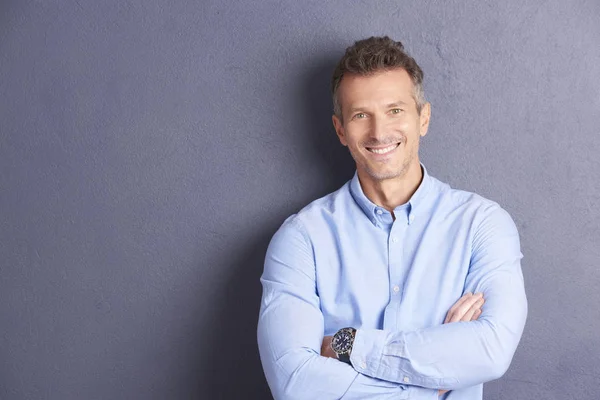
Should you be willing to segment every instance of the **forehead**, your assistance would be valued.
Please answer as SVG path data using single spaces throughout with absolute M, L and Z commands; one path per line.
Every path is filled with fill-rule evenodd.
M 413 94 L 414 94 L 412 81 L 408 73 L 403 69 L 395 69 L 393 70 L 378 72 L 374 74 L 366 75 L 349 74 L 344 76 L 340 82 L 339 91 L 340 101 L 342 108 L 362 106 L 374 106 L 382 104 L 387 104 L 398 101 L 403 101 L 410 104 L 414 103 Z

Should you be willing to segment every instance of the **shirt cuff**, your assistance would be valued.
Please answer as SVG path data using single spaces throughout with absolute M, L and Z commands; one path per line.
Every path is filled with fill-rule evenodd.
M 382 330 L 368 329 L 359 329 L 356 332 L 350 356 L 350 360 L 352 365 L 356 371 L 368 376 L 376 378 L 387 336 L 387 332 Z

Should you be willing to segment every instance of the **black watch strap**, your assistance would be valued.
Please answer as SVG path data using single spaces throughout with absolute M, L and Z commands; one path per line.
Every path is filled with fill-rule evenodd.
M 350 357 L 351 356 L 347 353 L 342 353 L 337 355 L 339 360 L 340 361 L 344 362 L 348 364 L 351 364 Z

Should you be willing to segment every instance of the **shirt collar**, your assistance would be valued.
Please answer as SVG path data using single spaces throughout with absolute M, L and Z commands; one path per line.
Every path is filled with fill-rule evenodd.
M 429 175 L 424 165 L 420 163 L 423 173 L 423 177 L 419 186 L 406 204 L 398 206 L 395 210 L 406 209 L 408 204 L 408 214 L 409 224 L 413 220 L 415 215 L 420 209 L 432 184 L 432 179 Z M 350 192 L 355 201 L 360 207 L 368 218 L 377 226 L 377 210 L 383 209 L 369 200 L 364 193 L 359 180 L 357 171 L 356 171 L 350 183 Z

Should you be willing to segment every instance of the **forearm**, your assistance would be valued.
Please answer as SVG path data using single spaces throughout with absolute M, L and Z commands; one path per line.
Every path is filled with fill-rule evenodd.
M 357 371 L 366 375 L 389 381 L 415 385 L 433 389 L 459 389 L 499 378 L 506 370 L 510 364 L 518 338 L 511 340 L 507 339 L 506 334 L 498 334 L 496 328 L 487 320 L 455 323 L 411 332 L 394 332 L 379 330 L 358 330 L 351 359 Z
M 446 389 L 457 389 L 493 380 L 502 376 L 508 367 L 519 342 L 524 326 L 527 313 L 527 303 L 522 278 L 519 273 L 508 272 L 515 266 L 489 274 L 483 279 L 470 280 L 466 283 L 469 290 L 484 292 L 486 303 L 478 320 L 469 322 L 458 322 L 411 331 L 358 330 L 352 351 L 351 360 L 357 371 L 379 379 L 431 388 Z
M 305 318 L 310 310 L 300 304 L 295 304 L 296 313 L 292 314 L 286 311 L 286 304 L 280 304 L 270 310 L 268 306 L 261 312 L 258 328 L 258 340 L 260 355 L 267 380 L 275 399 L 296 399 L 300 400 L 327 399 L 341 399 L 345 400 L 364 399 L 397 399 L 405 389 L 402 385 L 359 374 L 349 365 L 334 359 L 320 356 L 314 347 L 314 326 L 308 329 L 304 328 L 312 324 Z M 285 331 L 285 326 L 292 326 L 300 314 L 307 323 L 292 332 Z M 315 315 L 312 321 L 319 321 L 319 317 Z M 301 346 L 300 341 L 306 343 Z

